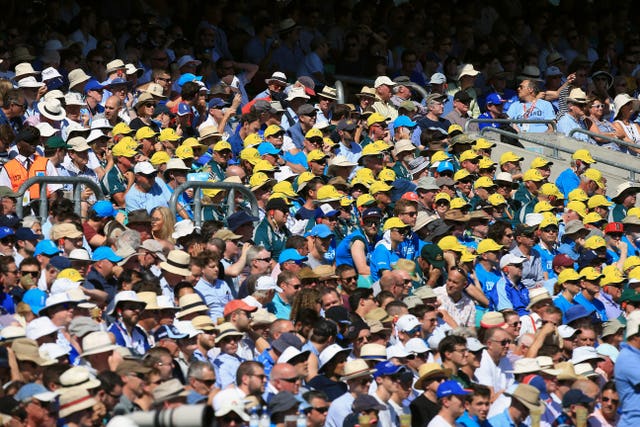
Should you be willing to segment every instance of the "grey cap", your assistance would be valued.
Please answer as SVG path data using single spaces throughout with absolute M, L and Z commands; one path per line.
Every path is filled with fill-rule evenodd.
M 282 391 L 272 397 L 268 404 L 268 411 L 271 416 L 276 413 L 279 413 L 288 411 L 299 406 L 299 402 L 300 403 L 292 393 L 287 391 Z
M 568 222 L 567 223 L 565 227 L 565 235 L 567 235 L 574 234 L 582 230 L 586 230 L 581 220 L 572 220 Z
M 316 112 L 315 108 L 310 104 L 304 104 L 299 107 L 297 111 L 297 115 L 306 115 L 315 114 Z
M 419 173 L 428 167 L 428 162 L 425 157 L 421 156 L 419 156 L 409 161 L 408 165 L 410 170 L 410 173 L 413 174 Z
M 435 182 L 439 189 L 443 186 L 455 186 L 455 182 L 452 178 L 444 176 L 442 177 L 437 178 Z
M 435 178 L 431 177 L 421 177 L 417 182 L 417 189 L 421 189 L 427 191 L 439 191 L 440 189 L 436 182 L 437 182 Z
M 292 346 L 299 350 L 300 350 L 303 344 L 299 337 L 294 333 L 282 333 L 279 338 L 275 340 L 271 343 L 271 347 L 279 353 L 281 354 L 288 347 Z
M 88 334 L 92 332 L 96 332 L 100 330 L 100 326 L 92 318 L 85 316 L 75 316 L 69 325 L 68 330 L 71 334 L 81 338 Z

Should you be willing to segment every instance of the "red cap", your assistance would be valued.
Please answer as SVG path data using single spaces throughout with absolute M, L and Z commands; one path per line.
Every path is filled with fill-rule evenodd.
M 567 267 L 571 267 L 574 265 L 574 261 L 568 256 L 564 254 L 558 254 L 553 258 L 552 265 L 553 268 L 560 267 L 560 266 Z
M 622 223 L 618 222 L 613 222 L 607 224 L 604 229 L 605 234 L 614 233 L 623 233 L 624 231 L 624 227 Z
M 241 310 L 249 312 L 257 311 L 257 307 L 248 304 L 242 300 L 237 299 L 231 301 L 225 306 L 223 314 L 225 317 L 237 310 Z
M 418 195 L 414 192 L 406 192 L 400 197 L 403 199 L 411 201 L 415 201 L 418 202 L 419 200 Z

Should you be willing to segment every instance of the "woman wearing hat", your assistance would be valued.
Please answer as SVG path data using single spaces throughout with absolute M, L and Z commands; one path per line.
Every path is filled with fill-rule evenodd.
M 612 124 L 608 120 L 604 119 L 605 115 L 605 108 L 608 108 L 604 98 L 597 96 L 587 102 L 587 117 L 590 131 L 605 136 L 615 138 L 616 136 L 616 130 Z M 626 151 L 626 149 L 622 149 L 619 145 L 613 142 L 595 137 L 593 139 L 601 146 L 616 151 Z
M 616 112 L 614 118 L 613 126 L 615 130 L 617 138 L 629 143 L 636 144 L 640 144 L 640 126 L 630 119 L 640 108 L 640 101 L 639 101 L 624 93 L 616 96 L 614 100 L 614 108 Z M 640 154 L 640 146 L 637 149 L 628 147 L 629 152 L 634 155 Z
M 144 92 L 138 98 L 134 106 L 137 116 L 136 118 L 131 121 L 129 125 L 131 129 L 136 130 L 146 126 L 151 128 L 154 132 L 159 133 L 160 131 L 159 127 L 152 119 L 154 111 L 156 105 L 156 101 L 150 93 Z

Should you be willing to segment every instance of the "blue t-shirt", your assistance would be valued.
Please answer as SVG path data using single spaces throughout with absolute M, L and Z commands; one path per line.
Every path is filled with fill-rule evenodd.
M 578 293 L 574 298 L 574 303 L 580 304 L 584 307 L 589 311 L 595 310 L 598 316 L 603 323 L 608 320 L 607 313 L 606 315 L 606 310 L 603 303 L 597 299 L 593 299 L 592 301 L 587 300 L 582 294 L 583 293 Z
M 559 189 L 564 195 L 566 200 L 570 192 L 578 187 L 580 183 L 580 179 L 576 173 L 570 168 L 568 168 L 561 173 L 556 179 L 556 185 Z
M 376 246 L 371 257 L 370 267 L 371 273 L 371 278 L 374 282 L 379 280 L 384 270 L 391 270 L 391 265 L 396 263 L 400 259 L 400 255 L 397 250 L 390 250 L 385 245 L 381 244 Z
M 546 120 L 551 120 L 555 119 L 555 113 L 552 104 L 547 101 L 540 99 L 538 99 L 533 102 L 523 103 L 519 101 L 512 104 L 506 113 L 510 119 Z M 534 132 L 543 133 L 548 130 L 548 124 L 524 124 L 518 123 L 517 125 L 522 132 Z

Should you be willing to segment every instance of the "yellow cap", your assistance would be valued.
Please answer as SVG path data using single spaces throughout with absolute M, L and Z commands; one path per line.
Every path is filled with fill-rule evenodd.
M 134 157 L 137 153 L 136 149 L 127 141 L 127 139 L 134 140 L 130 137 L 126 137 L 112 147 L 112 152 L 113 156 L 118 157 Z M 137 147 L 137 142 L 134 146 Z
M 363 182 L 367 182 L 368 184 L 369 185 L 375 181 L 375 178 L 371 169 L 367 168 L 362 168 L 355 171 L 354 178 L 362 180 Z
M 444 236 L 438 243 L 439 248 L 444 251 L 449 250 L 455 251 L 461 253 L 466 250 L 466 247 L 459 242 L 455 236 Z
M 585 177 L 595 182 L 598 186 L 601 189 L 605 188 L 605 184 L 603 180 L 601 172 L 595 169 L 591 168 L 588 168 L 583 174 Z
M 597 194 L 589 198 L 587 205 L 589 209 L 593 209 L 597 207 L 609 207 L 613 205 L 613 203 L 607 200 L 608 199 L 604 196 L 599 194 Z
M 289 198 L 290 197 L 285 194 L 280 192 L 273 192 L 268 198 L 268 200 L 277 199 L 282 199 L 286 201 L 288 205 L 289 204 L 290 204 Z
M 225 141 L 219 141 L 213 146 L 213 150 L 215 151 L 232 150 L 231 144 L 229 142 Z
M 385 168 L 380 171 L 380 172 L 378 176 L 379 179 L 386 182 L 392 182 L 396 180 L 396 175 L 395 171 L 389 168 Z
M 317 194 L 317 202 L 339 201 L 343 196 L 333 185 L 324 185 L 318 189 Z
M 453 209 L 461 209 L 465 207 L 466 206 L 470 208 L 470 204 L 465 201 L 464 199 L 458 197 L 450 200 L 450 208 Z M 439 193 L 441 194 L 445 194 L 446 196 L 446 193 Z
M 529 169 L 524 173 L 523 177 L 523 181 L 530 181 L 539 182 L 544 180 L 544 178 L 538 169 Z
M 450 156 L 444 151 L 437 151 L 432 155 L 430 159 L 432 163 L 439 162 L 447 160 L 450 160 Z
M 584 225 L 585 224 L 595 224 L 603 221 L 603 219 L 598 213 L 594 212 L 589 212 L 582 220 Z
M 248 162 L 253 165 L 255 165 L 261 158 L 259 153 L 257 149 L 252 147 L 251 147 L 243 149 L 240 153 L 240 159 Z
M 77 269 L 71 268 L 68 268 L 64 269 L 58 273 L 57 278 L 63 278 L 71 280 L 73 282 L 80 282 L 84 280 L 84 278 Z
M 557 280 L 558 284 L 562 284 L 568 281 L 575 282 L 580 280 L 581 278 L 580 274 L 577 272 L 572 268 L 565 268 L 564 270 L 559 273 L 558 278 Z
M 580 270 L 580 277 L 583 279 L 590 281 L 594 281 L 599 279 L 603 277 L 602 273 L 601 273 L 593 267 L 588 266 Z M 600 237 L 598 236 L 592 236 L 595 237 Z
M 286 181 L 281 181 L 277 183 L 273 186 L 272 191 L 275 193 L 281 193 L 287 196 L 288 197 L 296 197 L 297 193 L 293 190 L 293 186 L 290 182 L 285 180 Z
M 461 169 L 456 172 L 455 171 L 454 178 L 453 176 L 454 181 L 460 181 L 470 176 L 470 173 L 465 169 Z
M 311 128 L 305 135 L 305 139 L 310 140 L 308 139 L 315 138 L 323 138 L 323 136 L 322 131 L 316 128 Z
M 361 152 L 361 157 L 368 156 L 373 156 L 381 154 L 383 151 L 379 146 L 373 143 L 370 143 L 363 148 Z
M 158 135 L 153 129 L 147 126 L 145 126 L 138 129 L 135 134 L 135 139 L 139 141 L 143 139 L 149 139 L 154 137 Z
M 295 181 L 296 183 L 296 187 L 298 192 L 302 189 L 303 189 L 305 185 L 317 176 L 308 171 L 305 171 L 298 176 Z
M 496 206 L 505 205 L 507 204 L 506 200 L 501 194 L 495 193 L 493 194 L 492 194 L 488 197 L 488 201 L 491 205 L 495 207 Z
M 347 207 L 352 205 L 354 201 L 350 196 L 344 196 L 340 201 L 340 205 L 343 207 Z
M 386 141 L 380 140 L 376 140 L 370 145 L 374 145 L 377 148 L 382 152 L 390 149 L 393 148 L 393 145 L 390 145 L 385 142 Z
M 461 257 L 460 262 L 465 263 L 474 262 L 477 257 L 478 256 L 472 253 L 467 249 L 465 249 L 462 253 Z
M 488 238 L 486 238 L 479 242 L 476 252 L 479 254 L 482 254 L 487 252 L 498 251 L 502 250 L 504 246 L 499 244 L 492 239 Z
M 259 172 L 273 172 L 277 170 L 275 166 L 271 164 L 268 160 L 260 159 L 255 164 L 253 170 L 254 173 Z
M 320 160 L 324 159 L 328 157 L 329 156 L 322 151 L 318 149 L 314 149 L 307 154 L 307 162 L 317 161 Z
M 457 131 L 463 133 L 463 127 L 457 124 L 453 124 L 451 125 L 450 125 L 447 131 L 447 132 L 450 136 L 450 134 Z
M 488 157 L 482 157 L 479 161 L 479 169 L 490 169 L 496 166 L 497 165 L 493 160 Z
M 178 158 L 183 159 L 193 159 L 194 157 L 193 148 L 189 146 L 187 146 L 183 144 L 176 149 L 175 153 Z
M 154 166 L 156 167 L 162 164 L 163 164 L 167 163 L 170 159 L 170 157 L 168 153 L 164 151 L 159 151 L 154 153 L 150 159 L 150 163 Z
M 434 198 L 434 201 L 437 202 L 441 200 L 445 200 L 451 203 L 451 198 L 449 194 L 444 192 L 439 192 L 441 193 L 437 193 Z
M 573 161 L 574 160 L 580 160 L 588 164 L 592 164 L 597 162 L 592 158 L 592 157 L 589 151 L 585 149 L 580 149 L 575 152 L 572 156 Z
M 506 151 L 508 152 L 503 153 L 500 158 L 499 163 L 501 166 L 508 162 L 515 162 L 522 161 L 525 159 L 524 158 L 517 155 L 511 151 Z
M 640 218 L 640 207 L 631 207 L 627 212 L 627 216 L 635 216 Z
M 368 117 L 367 122 L 367 127 L 369 127 L 376 123 L 381 123 L 386 122 L 386 118 L 379 113 L 378 112 L 374 112 Z
M 254 148 L 258 146 L 261 142 L 263 142 L 262 138 L 256 133 L 252 133 L 246 136 L 243 142 L 244 144 L 244 148 L 254 147 Z
M 604 277 L 600 280 L 600 286 L 602 287 L 613 284 L 620 284 L 624 283 L 626 279 L 623 275 L 617 268 L 615 265 L 607 265 L 603 270 Z
M 602 248 L 606 247 L 606 242 L 604 238 L 600 236 L 596 235 L 594 235 L 585 240 L 584 247 L 587 249 L 596 250 L 594 249 Z
M 558 199 L 564 199 L 564 195 L 563 194 L 555 184 L 551 183 L 544 183 L 540 188 L 539 192 L 544 195 L 548 197 L 554 196 Z
M 534 213 L 538 213 L 549 212 L 553 211 L 553 207 L 549 202 L 545 201 L 541 201 L 537 203 L 536 203 L 534 207 Z
M 630 256 L 624 261 L 623 266 L 623 270 L 626 271 L 633 268 L 640 266 L 640 257 L 635 255 L 631 256 Z
M 159 135 L 159 141 L 166 141 L 175 142 L 180 140 L 181 136 L 177 134 L 175 130 L 172 128 L 166 128 L 161 131 Z
M 568 199 L 569 201 L 573 201 L 586 202 L 589 198 L 585 191 L 579 188 L 577 188 L 568 193 Z
M 581 217 L 584 218 L 587 214 L 587 209 L 584 203 L 576 201 L 571 201 L 567 204 L 566 208 L 575 212 Z
M 475 181 L 474 188 L 478 189 L 479 188 L 489 188 L 496 187 L 496 186 L 492 179 L 488 177 L 484 176 L 480 177 Z
M 628 274 L 628 279 L 633 279 L 640 280 L 640 266 L 639 266 L 631 269 Z
M 531 163 L 530 168 L 533 169 L 541 168 L 552 165 L 554 163 L 542 157 L 536 157 Z
M 462 162 L 467 160 L 471 160 L 478 159 L 481 157 L 478 153 L 473 150 L 467 150 L 463 152 L 462 152 L 460 156 L 459 161 Z
M 351 180 L 351 186 L 352 188 L 357 185 L 359 184 L 364 186 L 368 190 L 370 187 L 371 183 L 375 181 L 375 179 L 372 181 L 366 181 L 360 178 L 355 177 L 355 178 Z
M 130 135 L 134 132 L 133 131 L 126 123 L 122 122 L 120 122 L 115 125 L 112 130 L 112 136 L 123 135 Z
M 202 191 L 203 195 L 210 198 L 214 198 L 215 197 L 219 194 L 225 190 L 219 189 L 203 189 Z M 218 182 L 216 181 L 210 180 L 207 182 Z
M 384 223 L 383 227 L 383 231 L 385 231 L 389 230 L 393 228 L 405 228 L 410 226 L 406 224 L 401 220 L 397 217 L 392 217 L 388 219 Z
M 393 187 L 385 182 L 383 181 L 374 181 L 376 182 L 372 183 L 369 189 L 369 193 L 374 196 L 378 193 L 391 191 Z
M 496 144 L 484 138 L 478 138 L 473 148 L 476 150 L 483 150 L 492 148 L 496 146 Z
M 257 172 L 252 175 L 249 180 L 249 187 L 250 185 L 252 191 L 254 191 L 258 189 L 264 185 L 268 183 L 272 183 L 275 181 L 274 180 L 268 177 L 265 173 L 261 172 Z
M 278 125 L 272 124 L 267 127 L 264 132 L 264 138 L 266 138 L 274 135 L 281 132 L 284 132 L 282 128 Z
M 333 147 L 337 145 L 337 144 L 335 141 L 328 137 L 324 137 L 323 140 L 324 145 L 329 147 Z
M 375 198 L 371 195 L 368 193 L 366 193 L 359 196 L 358 197 L 356 201 L 356 206 L 359 208 L 363 206 L 367 206 L 375 203 Z
M 557 227 L 559 223 L 558 224 L 558 219 L 551 213 L 544 213 L 543 219 L 539 225 L 539 229 L 543 229 L 547 227 L 552 225 Z

